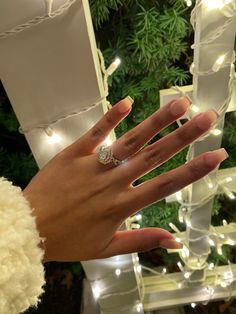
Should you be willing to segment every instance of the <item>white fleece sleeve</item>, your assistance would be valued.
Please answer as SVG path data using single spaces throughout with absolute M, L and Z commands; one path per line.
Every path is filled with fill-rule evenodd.
M 0 178 L 0 314 L 15 314 L 22 313 L 31 306 L 36 306 L 39 301 L 39 297 L 44 291 L 42 287 L 45 283 L 44 275 L 44 268 L 42 263 L 44 252 L 38 245 L 41 239 L 36 227 L 35 217 L 32 216 L 32 211 L 27 201 L 23 196 L 20 188 L 14 186 L 4 178 Z

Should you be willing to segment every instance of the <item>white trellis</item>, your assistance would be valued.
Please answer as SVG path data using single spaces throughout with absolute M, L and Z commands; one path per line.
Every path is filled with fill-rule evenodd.
M 98 57 L 89 8 L 88 0 L 49 0 L 45 1 L 31 0 L 1 0 L 0 7 L 0 76 L 35 157 L 41 167 L 58 152 L 78 138 L 99 119 L 107 108 L 105 99 L 106 93 Z M 139 263 L 137 254 L 121 256 L 98 261 L 82 262 L 86 274 L 92 285 L 94 295 L 98 300 L 102 313 L 125 313 L 130 314 L 190 303 L 207 302 L 211 300 L 236 296 L 236 286 L 235 279 L 236 265 L 229 265 L 218 268 L 206 264 L 210 242 L 218 244 L 219 253 L 222 244 L 232 245 L 236 240 L 236 229 L 234 224 L 217 227 L 213 230 L 210 226 L 213 194 L 222 189 L 229 195 L 236 191 L 236 171 L 232 169 L 212 173 L 207 179 L 199 181 L 181 193 L 181 199 L 177 198 L 188 211 L 180 211 L 180 217 L 188 222 L 187 232 L 175 235 L 186 244 L 180 254 L 182 261 L 180 266 L 182 272 L 174 274 L 166 274 L 166 270 L 152 276 L 142 276 L 142 268 Z M 213 133 L 193 145 L 188 156 L 192 158 L 205 150 L 220 148 L 225 113 L 229 94 L 228 86 L 234 84 L 229 75 L 235 74 L 232 70 L 236 7 L 236 0 L 198 0 L 192 16 L 192 22 L 196 26 L 194 66 L 192 70 L 193 74 L 193 87 L 182 88 L 194 99 L 193 113 L 215 107 L 221 114 L 221 118 Z M 162 92 L 162 101 L 182 94 L 178 91 Z M 127 219 L 126 227 L 134 226 L 140 217 Z M 235 111 L 235 102 L 231 101 L 230 109 Z M 207 202 L 198 202 L 210 196 Z M 194 202 L 196 209 L 188 216 L 193 207 Z M 61 138 L 59 143 L 54 131 Z M 50 139 L 51 144 L 46 141 Z

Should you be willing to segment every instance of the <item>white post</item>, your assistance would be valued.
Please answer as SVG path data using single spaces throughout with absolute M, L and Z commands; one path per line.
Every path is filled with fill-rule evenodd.
M 58 0 L 54 0 L 50 17 L 44 0 L 0 0 L 0 71 L 1 79 L 14 109 L 31 148 L 35 158 L 40 168 L 44 165 L 60 151 L 76 140 L 99 120 L 107 109 L 106 102 L 101 102 L 105 92 L 101 72 L 88 1 Z M 140 297 L 132 255 L 127 255 L 103 260 L 86 262 L 82 263 L 88 278 L 92 283 L 94 296 L 98 298 L 102 313 L 143 313 L 140 303 Z M 59 10 L 65 4 L 69 4 L 68 8 L 55 17 L 55 11 Z M 60 120 L 50 128 L 36 128 L 40 125 L 50 125 L 54 120 Z M 20 24 L 28 25 L 24 31 L 18 32 L 19 28 L 14 28 Z M 92 106 L 98 102 L 97 106 L 86 112 L 82 112 L 84 108 Z M 82 113 L 61 120 L 61 118 L 77 112 Z M 34 19 L 38 15 L 43 22 L 39 23 Z M 8 34 L 8 29 L 13 30 Z
M 235 33 L 235 2 L 229 1 L 225 4 L 226 1 L 198 0 L 196 6 L 196 19 L 195 44 L 193 74 L 193 102 L 202 112 L 212 108 L 218 111 L 221 115 L 216 128 L 222 131 L 224 126 L 224 116 L 227 109 L 221 110 L 228 98 L 231 69 L 231 65 L 234 60 L 233 57 Z M 189 218 L 190 222 L 187 227 L 190 254 L 186 261 L 189 267 L 202 269 L 208 257 L 210 246 L 208 239 L 207 232 L 211 223 L 211 217 L 214 195 L 204 180 L 200 180 L 192 185 L 189 201 L 197 206 L 188 206 Z M 209 136 L 201 141 L 195 143 L 192 147 L 190 158 L 193 158 L 206 151 L 218 149 L 221 145 L 222 135 L 215 136 L 209 133 Z M 202 271 L 194 272 L 193 280 L 202 280 L 204 275 Z M 215 186 L 216 172 L 213 172 L 209 177 Z M 208 201 L 204 201 L 211 193 L 212 195 Z

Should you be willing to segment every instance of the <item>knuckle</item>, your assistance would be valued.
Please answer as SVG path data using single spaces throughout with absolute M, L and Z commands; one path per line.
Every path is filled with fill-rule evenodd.
M 158 112 L 154 114 L 150 117 L 150 121 L 154 128 L 156 129 L 158 125 L 159 126 L 163 124 L 163 121 L 162 120 L 159 112 Z
M 179 141 L 183 143 L 189 143 L 193 141 L 193 139 L 192 132 L 190 132 L 184 128 L 180 128 L 177 132 L 177 134 L 176 134 Z
M 174 182 L 172 177 L 166 173 L 162 176 L 160 176 L 160 179 L 158 189 L 157 189 L 160 194 L 164 196 L 166 196 L 173 193 L 172 192 L 175 190 Z
M 143 153 L 144 162 L 149 166 L 154 166 L 159 164 L 163 162 L 164 159 L 161 151 L 160 148 L 154 148 L 150 146 L 144 150 Z
M 103 136 L 104 135 L 104 131 L 101 127 L 97 126 L 94 126 L 91 130 L 91 136 L 96 139 Z
M 201 165 L 196 162 L 193 162 L 189 164 L 189 169 L 190 175 L 193 179 L 196 178 L 200 177 L 202 172 L 202 170 L 201 172 L 202 168 Z
M 125 136 L 124 143 L 124 147 L 128 150 L 137 150 L 135 149 L 139 148 L 138 142 L 138 138 L 137 134 L 133 133 L 134 132 L 130 132 Z
M 104 117 L 105 121 L 108 125 L 112 125 L 116 122 L 115 121 L 112 114 L 111 115 L 111 110 L 109 110 L 105 115 Z

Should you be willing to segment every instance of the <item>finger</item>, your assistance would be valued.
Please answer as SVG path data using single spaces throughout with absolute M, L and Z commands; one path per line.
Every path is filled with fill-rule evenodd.
M 218 116 L 214 110 L 210 110 L 197 116 L 180 128 L 153 144 L 147 147 L 138 154 L 131 159 L 126 163 L 117 168 L 117 175 L 124 183 L 125 179 L 127 183 L 131 183 L 146 173 L 159 166 L 168 160 L 184 148 L 193 142 L 198 138 L 204 134 L 212 125 L 216 120 Z
M 119 102 L 114 106 L 84 135 L 80 139 L 74 143 L 69 147 L 70 152 L 74 153 L 76 155 L 84 155 L 91 154 L 97 147 L 99 145 L 105 140 L 113 129 L 130 113 L 134 100 L 129 96 Z
M 105 250 L 102 255 L 102 257 L 108 257 L 112 256 L 137 252 L 142 252 L 150 250 L 159 247 L 171 249 L 180 249 L 182 244 L 177 243 L 174 238 L 172 234 L 165 230 L 157 228 L 147 228 L 145 229 L 136 230 L 130 231 L 118 231 L 114 236 L 110 244 Z
M 113 144 L 113 153 L 116 158 L 120 160 L 124 160 L 136 153 L 151 139 L 163 129 L 165 128 L 181 117 L 187 110 L 190 104 L 189 100 L 186 98 L 179 98 L 181 99 L 172 101 L 163 107 L 148 118 L 132 130 L 127 133 L 118 140 Z
M 228 156 L 227 152 L 223 149 L 218 149 L 220 150 L 205 153 L 197 157 L 188 163 L 176 169 L 172 170 L 142 184 L 134 188 L 129 190 L 123 197 L 123 201 L 124 213 L 125 217 L 130 216 L 138 210 L 158 201 L 182 189 L 192 183 L 200 179 L 215 169 L 221 162 L 225 160 Z M 132 211 L 127 212 L 127 208 L 129 208 L 132 207 Z

